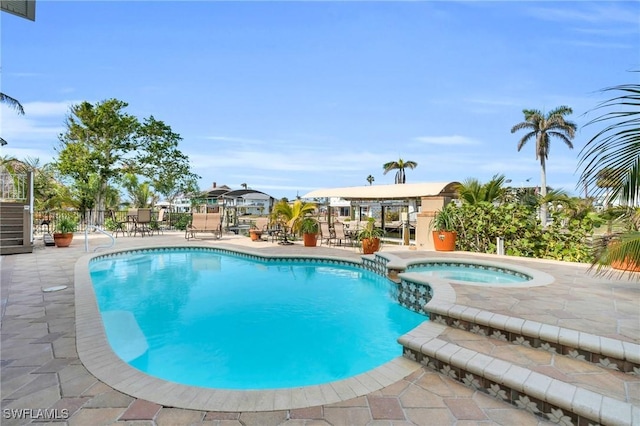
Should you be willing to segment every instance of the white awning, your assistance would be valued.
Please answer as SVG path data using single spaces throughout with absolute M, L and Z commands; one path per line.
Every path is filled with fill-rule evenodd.
M 381 200 L 404 199 L 417 198 L 450 194 L 455 193 L 455 186 L 459 184 L 458 182 L 432 182 L 427 183 L 392 184 L 388 185 L 373 185 L 352 187 L 332 188 L 320 189 L 312 191 L 301 197 L 307 199 L 337 197 L 349 200 Z

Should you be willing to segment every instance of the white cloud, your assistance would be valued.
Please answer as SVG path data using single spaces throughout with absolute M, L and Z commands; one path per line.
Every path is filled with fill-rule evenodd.
M 227 142 L 237 144 L 235 143 L 248 144 L 258 144 L 260 145 L 265 144 L 265 141 L 257 139 L 242 138 L 238 137 L 218 136 L 208 136 L 203 139 L 223 142 Z
M 457 135 L 452 135 L 450 136 L 427 136 L 415 137 L 414 140 L 424 144 L 433 145 L 478 145 L 481 143 L 475 139 L 463 136 Z
M 529 9 L 530 14 L 542 20 L 569 22 L 570 21 L 601 25 L 606 23 L 615 24 L 633 24 L 637 29 L 638 17 L 638 8 L 631 2 L 625 3 L 634 6 L 629 8 L 623 7 L 620 3 L 608 2 L 582 2 L 580 3 L 591 7 L 580 9 L 569 6 L 567 7 L 541 7 L 537 6 Z
M 73 100 L 67 100 L 69 101 L 53 102 L 45 102 L 41 101 L 22 103 L 25 111 L 25 116 L 32 117 L 46 117 L 59 116 L 64 118 L 69 112 L 69 109 L 72 105 L 81 103 L 83 101 Z
M 52 150 L 48 151 L 39 149 L 27 148 L 23 148 L 15 147 L 12 141 L 8 139 L 8 145 L 2 147 L 1 154 L 3 156 L 11 157 L 20 160 L 24 160 L 28 158 L 36 158 L 40 160 L 41 164 L 51 163 L 56 155 Z

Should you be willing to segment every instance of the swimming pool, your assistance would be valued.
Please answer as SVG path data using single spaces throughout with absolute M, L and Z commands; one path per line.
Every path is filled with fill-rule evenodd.
M 286 259 L 267 260 L 214 249 L 162 249 L 100 257 L 90 261 L 89 270 L 108 339 L 114 351 L 131 366 L 153 376 L 187 385 L 231 389 L 273 389 L 321 384 L 357 375 L 384 364 L 402 353 L 397 338 L 425 321 L 425 317 L 400 306 L 395 299 L 395 285 L 388 280 L 351 263 L 326 260 Z

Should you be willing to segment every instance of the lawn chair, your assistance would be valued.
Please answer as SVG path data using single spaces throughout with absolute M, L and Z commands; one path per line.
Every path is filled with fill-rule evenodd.
M 188 240 L 195 237 L 197 233 L 211 233 L 215 239 L 220 239 L 222 236 L 222 226 L 221 215 L 218 213 L 192 213 L 191 223 L 187 227 L 185 231 L 185 238 Z

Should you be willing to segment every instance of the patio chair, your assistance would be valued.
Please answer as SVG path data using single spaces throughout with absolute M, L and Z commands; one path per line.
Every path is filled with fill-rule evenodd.
M 333 236 L 333 234 L 328 222 L 324 221 L 320 221 L 320 232 L 319 236 L 320 244 L 326 243 L 328 246 Z
M 351 238 L 345 231 L 344 223 L 340 222 L 335 222 L 333 228 L 333 235 L 331 239 L 334 243 L 334 245 L 343 245 L 352 244 Z
M 166 210 L 163 208 L 161 208 L 158 213 L 158 215 L 156 221 L 155 221 L 157 228 L 158 233 L 163 235 L 163 231 L 167 228 Z
M 121 232 L 123 236 L 128 235 L 127 223 L 126 219 L 125 221 L 118 219 L 115 211 L 113 210 L 109 210 L 109 216 L 112 221 L 113 221 L 114 225 L 114 232 L 116 239 L 117 237 L 119 232 Z
M 137 210 L 137 215 L 134 224 L 134 237 L 139 231 L 143 238 L 145 233 L 151 236 L 151 227 L 150 229 L 151 221 L 151 208 L 141 208 Z

